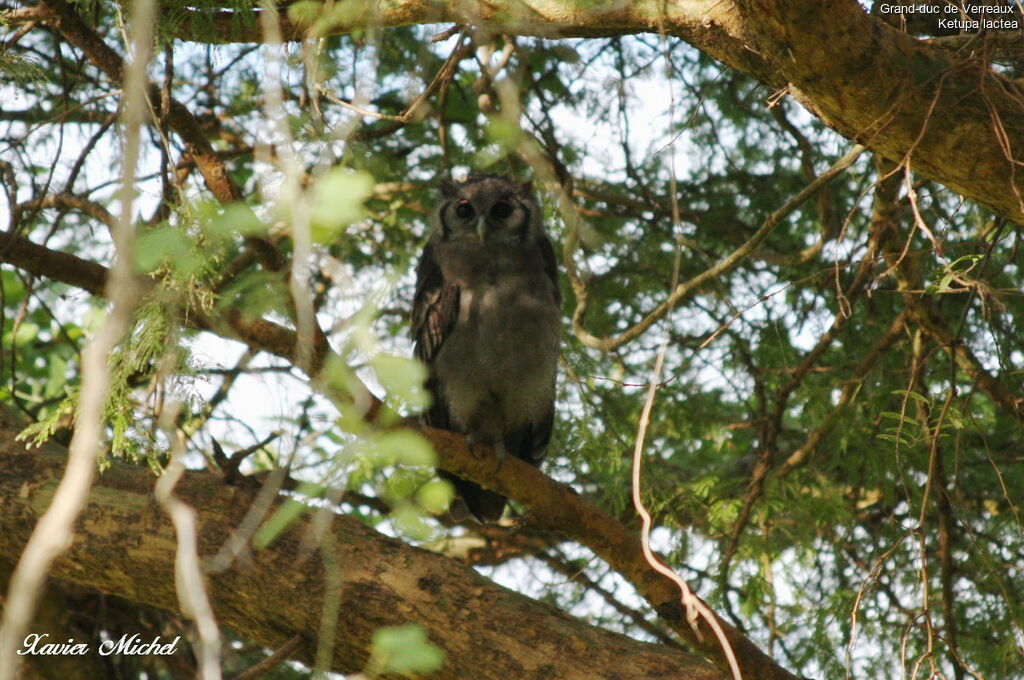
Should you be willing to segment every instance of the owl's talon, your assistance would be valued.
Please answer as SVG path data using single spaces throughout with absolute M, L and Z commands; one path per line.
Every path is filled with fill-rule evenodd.
M 470 454 L 473 458 L 478 459 L 481 457 L 476 450 L 477 441 L 475 435 L 470 434 L 465 437 L 466 444 Z
M 502 467 L 504 461 L 507 455 L 507 451 L 503 443 L 498 442 L 495 446 L 495 451 L 496 455 L 497 463 L 495 470 L 496 473 L 500 471 Z

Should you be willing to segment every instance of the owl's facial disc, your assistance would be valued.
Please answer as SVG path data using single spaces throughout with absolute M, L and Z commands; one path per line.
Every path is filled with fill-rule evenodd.
M 491 207 L 490 212 L 491 217 L 498 220 L 506 219 L 512 214 L 514 209 L 511 203 L 507 200 L 502 199 L 498 201 Z
M 502 186 L 493 186 L 494 182 L 487 181 L 473 183 L 461 189 L 457 189 L 448 207 L 444 209 L 449 217 L 448 221 L 442 220 L 446 237 L 451 229 L 466 236 L 473 234 L 483 243 L 495 238 L 502 242 L 509 241 L 515 236 L 524 238 L 525 227 L 521 224 L 526 218 L 520 207 L 520 201 L 513 192 Z
M 495 231 L 504 228 L 506 220 L 513 214 L 514 208 L 512 204 L 509 200 L 502 198 L 489 206 L 485 206 L 478 214 L 476 228 L 476 232 L 482 242 L 484 241 L 487 234 L 491 231 Z

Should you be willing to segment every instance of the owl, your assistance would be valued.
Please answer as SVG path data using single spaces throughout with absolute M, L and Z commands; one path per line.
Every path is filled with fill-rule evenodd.
M 561 300 L 554 250 L 544 231 L 540 207 L 530 185 L 494 175 L 472 175 L 462 183 L 441 182 L 441 203 L 432 216 L 430 234 L 418 265 L 411 328 L 415 343 L 415 355 L 429 367 L 427 386 L 434 400 L 422 419 L 427 425 L 464 434 L 471 449 L 478 444 L 492 444 L 501 460 L 509 453 L 537 467 L 542 462 L 552 433 L 561 326 Z M 450 481 L 470 512 L 482 523 L 500 519 L 507 501 L 503 496 L 441 470 L 439 476 Z

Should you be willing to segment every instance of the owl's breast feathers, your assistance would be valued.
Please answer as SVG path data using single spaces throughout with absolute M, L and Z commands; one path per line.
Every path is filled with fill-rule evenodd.
M 552 410 L 560 333 L 560 300 L 551 245 L 546 239 L 516 251 L 463 242 L 445 242 L 428 246 L 421 261 L 413 322 L 418 357 L 430 364 L 435 398 L 442 401 L 448 427 L 480 435 L 484 440 L 499 441 L 507 429 L 548 419 Z

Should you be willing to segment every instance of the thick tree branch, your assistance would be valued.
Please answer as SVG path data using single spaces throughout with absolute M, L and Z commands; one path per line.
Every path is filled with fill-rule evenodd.
M 940 182 L 960 194 L 984 204 L 1013 221 L 1024 225 L 1024 89 L 1019 83 L 994 72 L 984 61 L 960 57 L 923 43 L 867 15 L 856 0 L 737 0 L 737 9 L 747 20 L 744 25 L 753 40 L 751 46 L 767 61 L 773 74 L 789 83 L 789 91 L 797 100 L 832 128 L 896 162 L 910 164 L 914 172 Z
M 342 623 L 335 632 L 331 669 L 341 672 L 357 672 L 366 663 L 372 632 L 382 626 L 419 622 L 429 632 L 432 642 L 447 651 L 445 666 L 434 677 L 441 679 L 553 677 L 572 679 L 675 677 L 708 680 L 724 677 L 705 662 L 669 646 L 644 643 L 585 624 L 548 606 L 494 585 L 471 569 L 377 533 L 352 517 L 334 516 L 328 533 L 335 546 L 335 560 L 325 565 L 320 551 L 308 549 L 313 530 L 310 521 L 298 520 L 267 547 L 225 571 L 208 574 L 208 591 L 220 623 L 271 648 L 281 647 L 301 633 L 304 640 L 292 657 L 310 664 L 325 597 L 327 570 L 340 570 Z M 147 468 L 115 463 L 97 481 L 69 552 L 54 565 L 53 577 L 168 610 L 179 609 L 172 573 L 177 545 L 172 524 L 152 499 L 153 478 Z M 16 560 L 42 509 L 46 509 L 66 460 L 65 452 L 52 444 L 31 453 L 13 439 L 20 425 L 3 409 L 0 422 L 0 560 Z M 215 475 L 188 472 L 175 492 L 199 514 L 201 555 L 213 555 L 234 530 L 252 503 L 254 494 L 224 484 Z
M 46 248 L 8 231 L 0 235 L 0 262 L 8 263 L 32 274 L 80 288 L 95 295 L 102 295 L 109 271 L 106 267 L 71 254 Z
M 541 0 L 529 3 L 420 3 L 409 0 L 388 0 L 374 4 L 373 12 L 337 21 L 328 31 L 339 35 L 370 23 L 383 27 L 442 22 L 476 25 L 500 33 L 554 38 L 593 37 L 651 32 L 680 37 L 712 57 L 755 78 L 770 88 L 787 87 L 795 98 L 830 127 L 896 162 L 910 161 L 915 171 L 987 206 L 1016 223 L 1024 223 L 1024 155 L 1024 91 L 1019 84 L 995 72 L 982 59 L 960 56 L 912 37 L 867 14 L 856 0 L 737 0 L 733 2 L 706 0 L 667 5 L 659 2 L 609 3 L 605 6 L 559 0 Z M 195 21 L 178 22 L 178 38 L 211 42 L 261 42 L 257 9 L 245 14 L 226 10 L 195 17 Z M 300 39 L 303 29 L 291 23 L 283 10 L 282 30 L 287 39 Z M 46 0 L 53 7 L 65 0 Z M 38 21 L 39 11 L 29 17 Z

